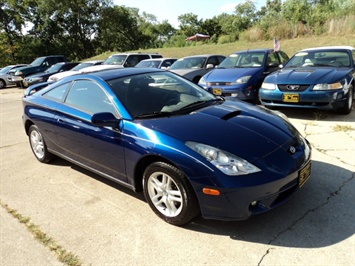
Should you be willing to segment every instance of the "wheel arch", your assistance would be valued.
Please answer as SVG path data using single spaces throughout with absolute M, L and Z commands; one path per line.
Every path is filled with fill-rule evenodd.
M 29 129 L 33 124 L 34 126 L 34 123 L 30 120 L 26 120 L 26 122 L 24 124 L 26 135 L 28 135 Z
M 142 180 L 143 182 L 143 175 L 146 168 L 151 164 L 155 162 L 163 162 L 171 165 L 182 170 L 178 166 L 171 161 L 161 156 L 157 155 L 149 155 L 140 159 L 136 165 L 134 171 L 134 186 L 136 191 L 142 191 L 143 189 Z

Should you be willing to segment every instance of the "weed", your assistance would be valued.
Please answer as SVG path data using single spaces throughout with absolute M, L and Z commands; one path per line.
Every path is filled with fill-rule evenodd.
M 55 242 L 55 240 L 42 231 L 38 226 L 31 222 L 30 218 L 22 215 L 15 210 L 11 208 L 6 204 L 0 201 L 0 205 L 10 214 L 22 224 L 23 224 L 32 235 L 37 240 L 51 251 L 55 253 L 59 261 L 69 266 L 78 266 L 82 265 L 82 264 L 78 257 L 72 253 L 66 250 Z

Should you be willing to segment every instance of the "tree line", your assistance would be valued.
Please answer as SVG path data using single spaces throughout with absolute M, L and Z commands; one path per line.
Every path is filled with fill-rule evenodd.
M 0 66 L 17 63 L 29 63 L 35 58 L 42 55 L 59 54 L 67 55 L 68 60 L 80 60 L 110 51 L 122 52 L 143 49 L 170 47 L 178 47 L 195 44 L 184 39 L 197 33 L 211 35 L 211 39 L 204 42 L 219 43 L 234 42 L 240 40 L 252 41 L 272 39 L 275 35 L 280 39 L 294 38 L 303 35 L 336 34 L 355 34 L 355 0 L 267 0 L 266 5 L 257 10 L 253 1 L 249 0 L 236 5 L 233 14 L 223 13 L 204 20 L 192 13 L 183 14 L 178 17 L 179 27 L 175 28 L 166 20 L 160 22 L 155 15 L 142 12 L 137 8 L 116 5 L 110 0 L 0 0 Z

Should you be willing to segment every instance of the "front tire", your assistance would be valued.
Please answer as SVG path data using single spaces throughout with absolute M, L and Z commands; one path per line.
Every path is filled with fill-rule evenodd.
M 199 207 L 197 199 L 193 189 L 181 170 L 169 164 L 161 162 L 155 162 L 146 168 L 143 178 L 143 184 L 144 194 L 147 201 L 152 210 L 162 219 L 168 223 L 179 226 L 189 223 L 194 218 L 199 214 Z
M 5 81 L 1 79 L 0 80 L 0 89 L 4 88 L 6 85 Z
M 43 163 L 47 163 L 52 160 L 54 156 L 47 149 L 46 143 L 45 142 L 37 126 L 36 125 L 32 125 L 29 129 L 29 140 L 31 148 L 31 149 L 37 160 Z
M 346 102 L 343 107 L 340 108 L 335 111 L 339 114 L 341 114 L 346 115 L 350 113 L 352 109 L 354 94 L 353 87 L 354 86 L 350 85 L 348 93 L 346 98 Z

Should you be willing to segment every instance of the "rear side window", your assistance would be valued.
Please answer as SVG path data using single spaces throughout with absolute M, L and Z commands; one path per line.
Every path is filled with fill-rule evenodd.
M 68 89 L 70 83 L 65 83 L 67 84 L 63 84 L 49 91 L 42 95 L 43 97 L 60 102 L 63 102 Z

